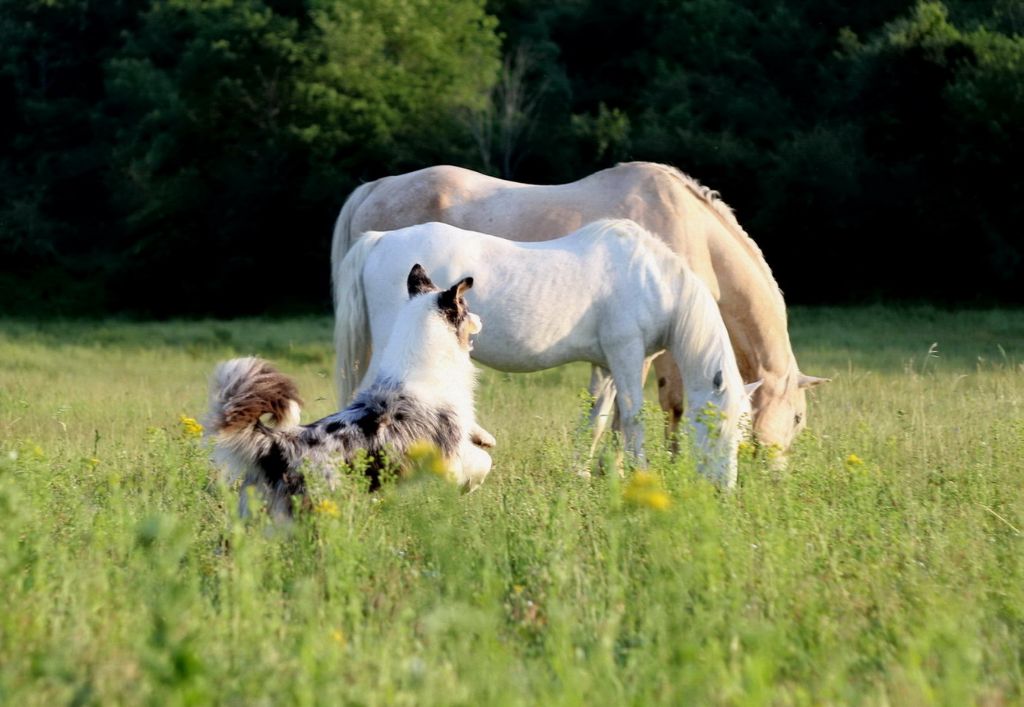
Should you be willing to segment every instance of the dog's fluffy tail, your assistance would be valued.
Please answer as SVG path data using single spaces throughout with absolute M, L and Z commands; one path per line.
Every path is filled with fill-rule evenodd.
M 242 472 L 239 466 L 251 466 L 266 453 L 276 436 L 298 425 L 301 402 L 294 382 L 260 358 L 247 357 L 222 362 L 216 368 L 211 380 L 209 410 L 206 422 L 207 435 L 215 436 L 218 448 L 226 452 L 238 463 L 229 463 L 233 477 Z

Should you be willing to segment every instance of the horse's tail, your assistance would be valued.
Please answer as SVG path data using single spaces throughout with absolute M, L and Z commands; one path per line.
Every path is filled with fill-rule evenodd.
M 352 224 L 355 213 L 365 200 L 369 194 L 377 185 L 380 181 L 373 181 L 361 185 L 354 190 L 345 201 L 340 211 L 334 227 L 331 250 L 331 273 L 333 281 L 333 291 L 336 307 L 338 300 L 338 290 L 342 282 L 339 278 L 339 268 L 342 261 L 352 246 L 353 241 L 359 236 L 352 232 Z
M 338 389 L 339 406 L 344 407 L 356 391 L 369 363 L 371 351 L 370 325 L 363 278 L 363 272 L 368 256 L 383 234 L 371 231 L 358 240 L 335 269 L 335 345 L 336 355 L 335 378 Z
M 298 425 L 301 402 L 294 382 L 264 360 L 253 357 L 231 359 L 221 363 L 215 369 L 210 386 L 209 409 L 205 422 L 206 434 L 216 439 L 216 455 L 229 462 L 234 477 L 257 465 L 259 460 L 282 433 L 286 434 Z M 272 426 L 264 425 L 263 418 L 268 415 L 274 417 Z

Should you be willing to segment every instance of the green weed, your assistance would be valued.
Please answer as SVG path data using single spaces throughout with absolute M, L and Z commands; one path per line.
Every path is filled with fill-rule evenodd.
M 480 491 L 465 496 L 428 473 L 372 496 L 350 475 L 291 526 L 236 518 L 237 492 L 221 483 L 193 426 L 205 407 L 206 379 L 217 359 L 240 354 L 268 354 L 300 382 L 308 421 L 334 410 L 329 323 L 326 319 L 149 324 L 0 322 L 0 704 L 354 703 L 359 704 L 1012 704 L 1024 698 L 1024 313 L 870 309 L 796 309 L 792 334 L 803 369 L 836 379 L 811 397 L 806 430 L 781 473 L 750 453 L 741 455 L 739 489 L 725 494 L 696 476 L 690 455 L 670 456 L 660 438 L 660 420 L 649 414 L 650 476 L 576 475 L 590 439 L 579 423 L 586 368 L 577 365 L 524 377 L 485 371 L 478 394 L 481 421 L 498 436 L 494 470 Z

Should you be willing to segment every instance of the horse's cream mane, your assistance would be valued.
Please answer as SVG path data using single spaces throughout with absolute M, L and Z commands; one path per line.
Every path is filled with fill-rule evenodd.
M 672 166 L 659 163 L 630 162 L 621 164 L 637 166 L 642 164 L 652 166 L 681 181 L 688 190 L 709 206 L 727 228 L 751 254 L 752 259 L 761 270 L 777 295 L 778 303 L 784 313 L 785 309 L 783 294 L 758 244 L 745 230 L 736 219 L 734 211 L 721 197 L 719 192 L 702 184 L 695 178 Z

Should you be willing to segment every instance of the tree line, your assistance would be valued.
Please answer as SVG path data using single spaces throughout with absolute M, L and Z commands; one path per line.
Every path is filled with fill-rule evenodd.
M 1020 302 L 1024 297 L 1024 181 L 1018 168 L 1024 156 L 1024 1 L 790 0 L 786 3 L 730 0 L 244 0 L 0 0 L 0 310 L 10 313 L 237 314 L 327 309 L 330 226 L 346 194 L 363 181 L 436 163 L 455 163 L 521 181 L 566 182 L 626 159 L 672 163 L 720 192 L 764 251 L 791 302 L 927 299 L 949 303 Z

